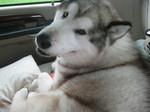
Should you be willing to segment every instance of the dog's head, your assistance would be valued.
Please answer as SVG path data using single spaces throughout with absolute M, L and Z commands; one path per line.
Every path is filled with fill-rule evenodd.
M 55 56 L 63 56 L 71 59 L 74 58 L 80 58 L 80 60 L 84 60 L 96 56 L 96 54 L 100 53 L 104 50 L 106 46 L 110 46 L 117 40 L 123 36 L 127 33 L 131 26 L 132 25 L 128 22 L 123 22 L 118 15 L 111 5 L 106 1 L 104 0 L 66 0 L 59 6 L 56 12 L 56 14 L 52 23 L 41 31 L 37 36 L 36 40 L 37 46 L 39 50 L 42 54 L 46 54 L 50 56 L 52 55 Z

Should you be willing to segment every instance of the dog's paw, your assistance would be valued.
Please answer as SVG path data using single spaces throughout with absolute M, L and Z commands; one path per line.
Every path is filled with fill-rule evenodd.
M 12 103 L 10 107 L 10 112 L 25 112 L 26 106 L 26 102 L 28 94 L 28 92 L 27 88 L 24 88 L 22 89 L 16 93 L 12 101 Z
M 56 61 L 51 64 L 52 70 L 53 72 L 51 73 L 54 73 L 56 64 Z
M 34 92 L 30 92 L 28 96 L 28 98 L 30 98 L 38 95 L 38 93 Z
M 53 80 L 50 76 L 49 74 L 44 72 L 45 73 L 40 74 L 37 80 L 38 85 L 40 85 L 46 82 L 47 83 L 54 81 Z
M 17 100 L 26 99 L 28 95 L 28 91 L 27 88 L 24 88 L 22 89 L 15 94 L 14 99 L 15 100 Z
M 46 92 L 50 90 L 48 89 L 50 89 L 53 82 L 53 80 L 48 73 L 44 73 L 40 74 L 37 80 L 38 89 L 37 87 L 38 92 Z
M 36 90 L 38 86 L 38 84 L 37 79 L 34 79 L 32 83 L 29 85 L 28 84 L 28 88 L 27 86 L 29 92 L 36 91 Z

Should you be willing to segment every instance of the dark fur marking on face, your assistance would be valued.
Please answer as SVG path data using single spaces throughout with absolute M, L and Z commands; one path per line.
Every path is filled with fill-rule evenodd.
M 74 33 L 81 35 L 86 35 L 86 31 L 83 29 L 77 29 L 73 31 L 76 32 Z
M 90 37 L 90 42 L 97 46 L 99 48 L 103 48 L 105 45 L 107 34 L 104 26 L 103 28 L 102 25 L 97 25 L 97 29 L 96 27 L 92 28 L 89 32 L 89 34 L 91 38 Z
M 100 38 L 102 37 L 98 38 L 91 38 L 90 41 L 92 43 L 98 47 L 99 48 L 103 48 L 105 45 L 105 38 Z

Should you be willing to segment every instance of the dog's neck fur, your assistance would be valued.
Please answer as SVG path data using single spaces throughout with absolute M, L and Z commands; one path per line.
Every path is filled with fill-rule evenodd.
M 130 36 L 131 35 L 126 35 L 126 36 L 121 38 L 118 40 L 112 45 L 105 49 L 101 57 L 101 54 L 97 54 L 96 58 L 95 58 L 87 63 L 86 65 L 82 65 L 78 64 L 78 66 L 76 65 L 71 64 L 68 62 L 62 57 L 58 57 L 56 61 L 55 72 L 56 75 L 60 74 L 59 75 L 62 77 L 59 79 L 65 79 L 70 78 L 81 75 L 96 71 L 105 70 L 112 68 L 112 69 L 116 67 L 124 66 L 129 64 L 133 64 L 137 59 L 138 52 L 136 48 L 135 47 L 134 43 Z M 57 80 L 59 80 L 58 78 Z M 124 57 L 125 56 L 127 57 Z

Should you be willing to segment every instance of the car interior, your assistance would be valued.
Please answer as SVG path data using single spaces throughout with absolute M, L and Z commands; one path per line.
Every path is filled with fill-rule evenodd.
M 50 73 L 51 71 L 51 64 L 55 59 L 55 57 L 43 57 L 39 55 L 36 51 L 35 38 L 37 33 L 52 22 L 55 14 L 55 10 L 56 10 L 61 1 L 59 0 L 58 1 L 50 2 L 33 3 L 8 5 L 1 5 L 0 7 L 0 79 L 5 77 L 1 75 L 2 73 L 3 75 L 7 68 L 8 69 L 12 69 L 11 71 L 7 70 L 5 73 L 11 74 L 14 70 L 12 66 L 13 65 L 15 64 L 20 67 L 16 68 L 17 70 L 21 69 L 21 65 L 23 67 L 27 67 L 27 69 L 32 68 L 31 65 L 31 59 L 35 61 L 34 65 L 34 67 L 36 62 L 38 68 L 35 69 L 40 69 L 41 72 L 46 72 Z M 150 0 L 109 0 L 113 5 L 125 21 L 130 21 L 132 24 L 132 34 L 136 41 L 137 40 L 145 40 L 149 39 L 150 42 L 149 32 L 146 33 L 146 31 L 149 31 L 150 25 Z M 8 95 L 6 95 L 10 97 L 8 99 L 4 98 L 3 99 L 1 94 L 5 95 L 4 94 L 4 90 L 2 93 L 1 88 L 2 90 L 1 85 L 0 88 L 0 102 L 4 102 L 0 104 L 0 112 L 5 112 L 5 111 L 1 109 L 6 109 L 9 103 L 10 104 L 12 99 L 12 95 Z M 22 60 L 26 61 L 27 65 L 16 64 L 18 60 Z M 16 91 L 20 89 L 21 88 L 17 88 L 12 94 Z M 26 58 L 30 58 L 29 60 L 24 60 Z M 150 45 L 149 42 L 146 43 Z M 13 78 L 10 79 L 10 83 L 12 79 Z M 8 87 L 7 90 L 8 92 Z

